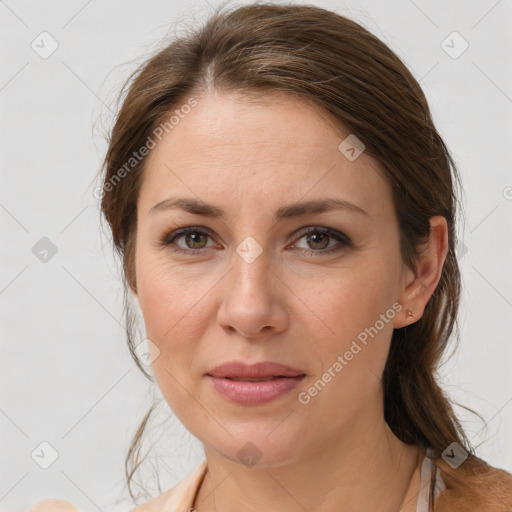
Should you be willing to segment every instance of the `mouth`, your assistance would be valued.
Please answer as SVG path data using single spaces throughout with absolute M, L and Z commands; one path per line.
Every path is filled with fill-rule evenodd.
M 290 376 L 276 375 L 260 377 L 246 377 L 214 376 L 210 374 L 205 375 L 211 383 L 215 392 L 230 402 L 245 406 L 254 406 L 266 404 L 278 399 L 283 400 L 290 397 L 290 392 L 297 387 L 306 376 L 305 374 Z
M 248 364 L 242 361 L 231 361 L 222 364 L 209 371 L 206 375 L 220 379 L 226 379 L 251 382 L 258 382 L 286 378 L 293 378 L 306 376 L 306 374 L 303 370 L 295 368 L 276 362 L 268 361 L 264 361 Z
M 228 380 L 248 382 L 262 382 L 279 379 L 284 378 L 297 378 L 305 376 L 305 374 L 300 374 L 302 375 L 292 376 L 281 376 L 283 375 L 275 376 L 271 376 L 258 378 L 250 377 L 220 377 Z

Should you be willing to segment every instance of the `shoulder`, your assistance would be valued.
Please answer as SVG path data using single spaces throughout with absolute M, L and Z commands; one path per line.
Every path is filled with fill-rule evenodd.
M 174 486 L 159 496 L 129 511 L 130 512 L 160 512 L 163 510 L 172 510 L 188 512 L 192 506 L 195 496 L 206 473 L 207 462 L 204 458 L 196 467 Z
M 71 503 L 67 501 L 59 499 L 53 498 L 47 498 L 37 502 L 30 508 L 30 512 L 79 512 L 77 508 Z
M 512 474 L 502 469 L 491 466 L 478 457 L 472 455 L 457 468 L 452 468 L 443 458 L 437 458 L 433 461 L 440 470 L 442 479 L 446 487 L 440 494 L 436 502 L 436 512 L 451 512 L 467 510 L 477 510 L 481 512 L 512 512 Z

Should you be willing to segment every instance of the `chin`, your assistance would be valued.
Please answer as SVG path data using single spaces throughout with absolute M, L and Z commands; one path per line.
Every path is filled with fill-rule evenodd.
M 246 425 L 241 433 L 233 434 L 233 439 L 226 432 L 224 439 L 216 444 L 209 442 L 202 442 L 205 446 L 206 451 L 213 450 L 220 456 L 236 464 L 243 465 L 249 468 L 267 468 L 280 466 L 291 462 L 298 456 L 297 451 L 297 442 L 283 430 L 279 436 L 272 433 L 272 428 L 262 428 L 261 426 L 255 425 L 251 428 Z M 227 429 L 232 433 L 232 430 Z

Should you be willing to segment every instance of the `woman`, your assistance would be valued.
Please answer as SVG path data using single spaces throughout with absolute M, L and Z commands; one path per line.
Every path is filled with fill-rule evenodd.
M 500 512 L 512 510 L 512 475 L 477 458 L 445 394 L 436 382 L 435 373 L 456 321 L 460 292 L 460 275 L 455 253 L 456 187 L 461 185 L 453 160 L 434 126 L 424 92 L 403 63 L 386 45 L 355 22 L 315 6 L 257 4 L 214 14 L 204 26 L 169 44 L 135 73 L 117 118 L 105 157 L 101 207 L 122 260 L 127 294 L 127 323 L 131 326 L 130 299 L 132 293 L 142 311 L 153 374 L 165 400 L 183 424 L 204 446 L 205 460 L 174 487 L 134 511 L 230 511 L 235 510 L 441 512 L 467 510 Z M 129 484 L 139 463 L 136 454 L 150 411 L 139 429 L 126 461 Z M 139 342 L 128 329 L 130 349 L 138 364 Z

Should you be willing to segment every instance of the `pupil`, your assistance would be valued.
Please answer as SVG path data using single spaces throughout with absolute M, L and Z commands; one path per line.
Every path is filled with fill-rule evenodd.
M 201 234 L 197 233 L 193 234 L 189 234 L 189 240 L 191 237 L 193 245 L 194 244 L 197 243 L 199 243 L 198 239 L 202 236 Z
M 313 242 L 311 243 L 315 244 L 320 243 L 318 239 L 318 237 L 322 238 L 326 236 L 326 235 L 321 233 L 317 233 L 317 234 L 310 235 L 310 241 L 312 238 Z M 324 246 L 326 245 L 324 244 L 323 244 Z

